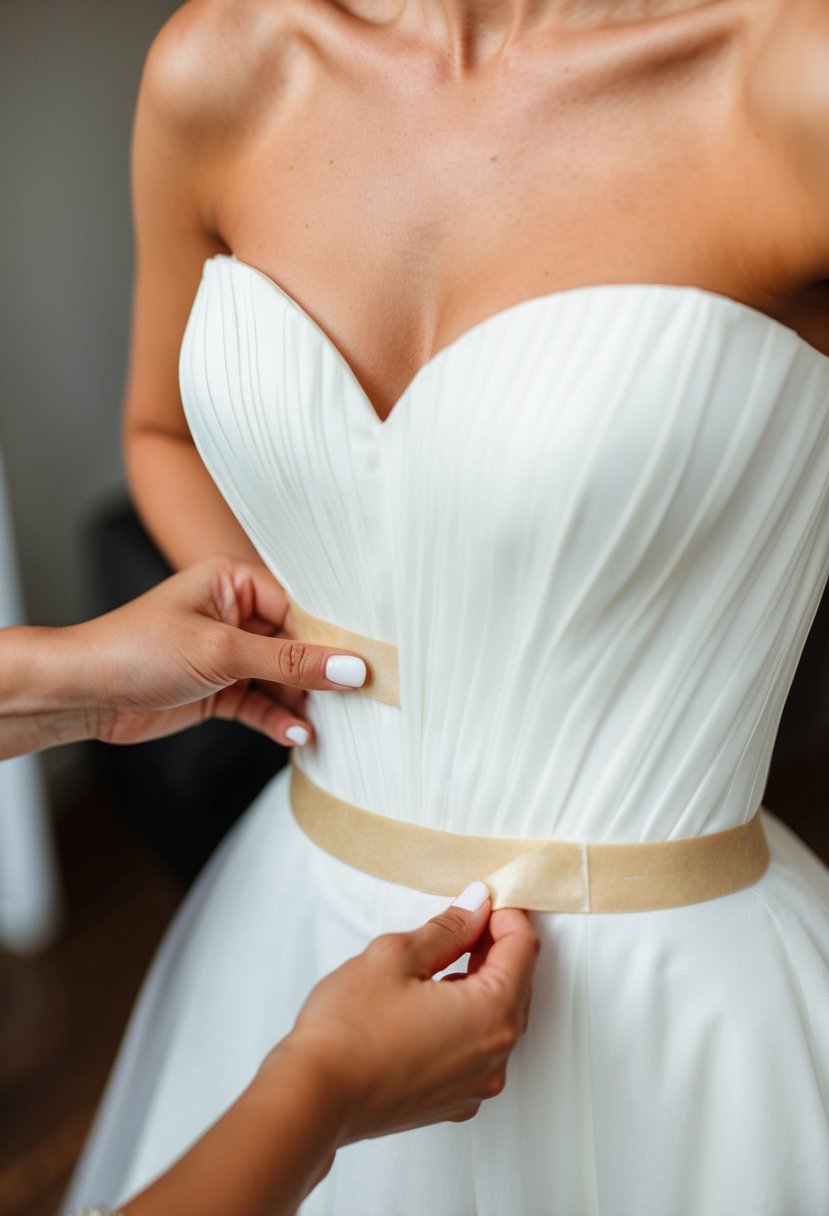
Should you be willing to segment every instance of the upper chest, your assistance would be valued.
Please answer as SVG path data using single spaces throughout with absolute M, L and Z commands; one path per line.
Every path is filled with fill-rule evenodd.
M 531 296 L 595 282 L 689 282 L 742 300 L 799 329 L 814 345 L 829 352 L 829 330 L 805 300 L 778 292 L 780 251 L 797 183 L 787 171 L 775 138 L 758 138 L 745 102 L 746 38 L 737 7 L 726 4 L 717 18 L 678 38 L 661 32 L 642 39 L 583 46 L 549 41 L 505 55 L 499 70 L 472 82 L 453 80 L 439 60 L 406 40 L 363 31 L 351 41 L 320 37 L 313 54 L 293 43 L 270 99 L 266 83 L 238 141 L 217 160 L 208 185 L 208 208 L 220 239 L 242 259 L 265 270 L 299 301 L 345 357 L 382 418 L 422 364 L 484 317 Z

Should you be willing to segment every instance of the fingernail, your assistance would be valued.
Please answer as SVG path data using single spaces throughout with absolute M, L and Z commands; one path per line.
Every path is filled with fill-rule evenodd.
M 290 741 L 299 746 L 305 745 L 308 741 L 310 737 L 309 731 L 305 728 L 297 724 L 286 729 L 285 734 Z
M 325 673 L 327 679 L 341 685 L 351 687 L 360 687 L 364 684 L 367 673 L 366 664 L 361 658 L 347 655 L 331 655 L 326 662 Z
M 452 905 L 471 912 L 477 911 L 489 897 L 490 893 L 486 884 L 479 881 L 474 881 L 454 900 Z

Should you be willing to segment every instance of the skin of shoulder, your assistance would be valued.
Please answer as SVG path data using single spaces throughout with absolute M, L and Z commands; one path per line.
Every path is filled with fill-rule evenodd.
M 295 21 L 292 1 L 258 3 L 252 0 L 187 0 L 164 24 L 153 41 L 145 61 L 138 106 L 147 110 L 149 115 L 170 125 L 173 131 L 191 147 L 193 141 L 202 148 L 234 134 L 247 119 L 249 108 L 256 100 L 257 85 L 265 71 L 273 70 L 281 46 Z
M 829 278 L 829 0 L 773 0 L 761 25 L 763 33 L 757 41 L 747 85 L 751 107 L 763 129 L 774 133 L 781 148 L 785 149 L 788 166 L 794 175 L 802 205 L 797 210 L 805 275 L 816 280 Z

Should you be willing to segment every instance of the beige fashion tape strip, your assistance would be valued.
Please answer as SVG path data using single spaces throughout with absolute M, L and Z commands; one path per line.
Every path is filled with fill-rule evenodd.
M 351 632 L 332 623 L 312 616 L 290 600 L 289 618 L 286 623 L 289 630 L 296 640 L 354 652 L 366 661 L 368 672 L 365 684 L 356 691 L 379 701 L 396 706 L 400 705 L 397 647 L 393 644 Z
M 633 844 L 590 844 L 538 839 L 509 839 L 446 832 L 382 816 L 346 802 L 312 782 L 292 757 L 291 804 L 298 825 L 314 843 L 340 860 L 364 872 L 413 889 L 453 898 L 475 879 L 487 882 L 495 908 L 511 906 L 540 911 L 577 912 L 626 912 L 664 909 L 697 903 L 736 892 L 758 881 L 770 864 L 760 807 L 748 824 L 713 834 L 670 841 Z

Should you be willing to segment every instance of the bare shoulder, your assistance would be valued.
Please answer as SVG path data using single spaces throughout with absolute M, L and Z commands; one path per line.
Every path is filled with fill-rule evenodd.
M 164 24 L 153 41 L 144 64 L 138 106 L 189 136 L 218 137 L 232 133 L 235 125 L 247 121 L 251 107 L 261 98 L 262 82 L 266 77 L 272 87 L 279 84 L 280 70 L 302 27 L 307 0 L 187 0 Z
M 770 133 L 785 154 L 787 166 L 799 188 L 802 207 L 798 207 L 806 225 L 813 218 L 815 223 L 814 238 L 824 262 L 824 273 L 829 275 L 829 101 L 829 0 L 768 0 L 763 18 L 757 23 L 758 33 L 751 58 L 749 77 L 749 101 L 761 134 Z

